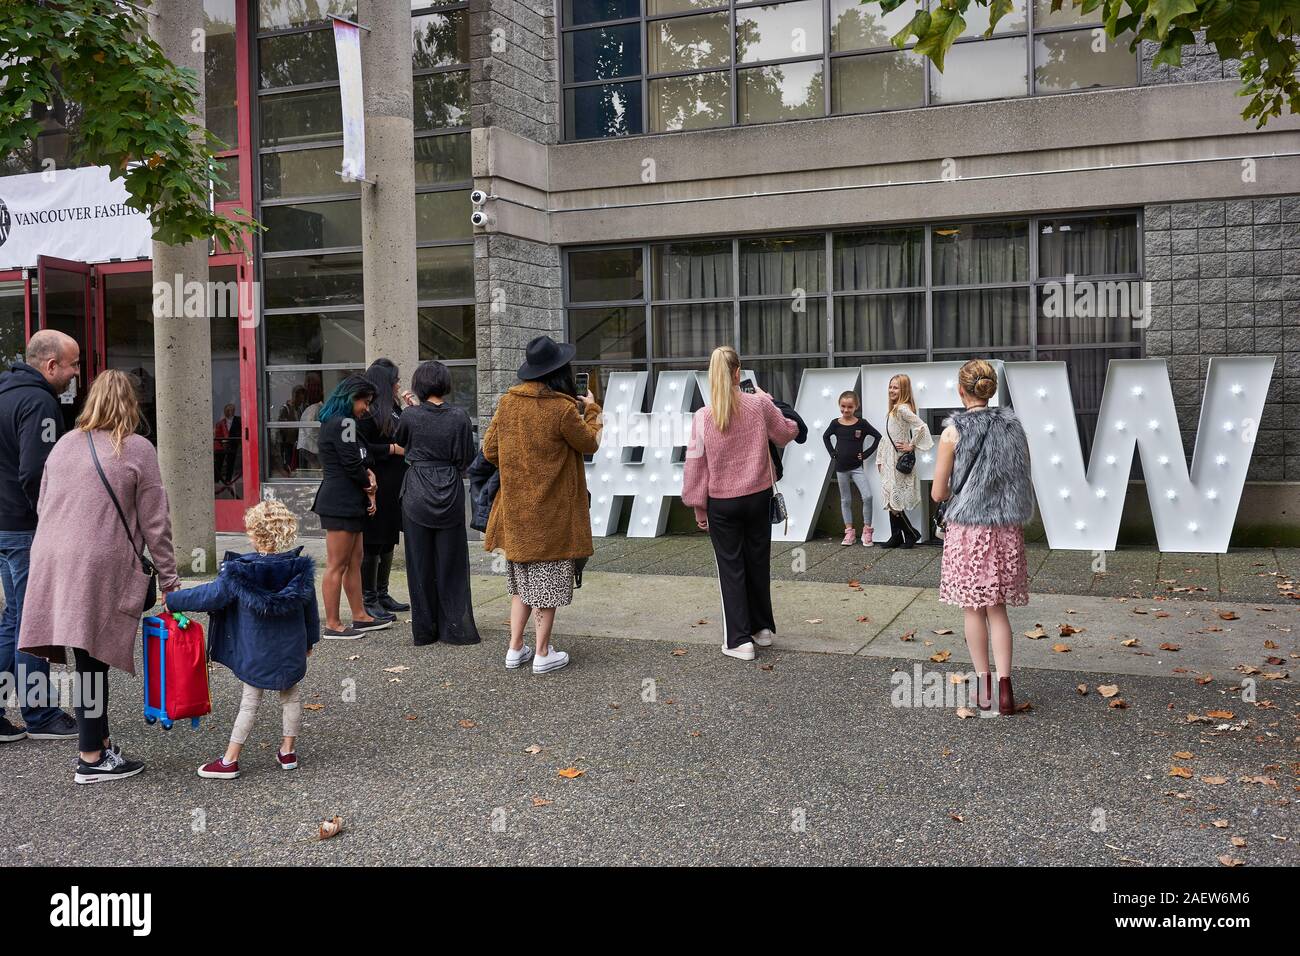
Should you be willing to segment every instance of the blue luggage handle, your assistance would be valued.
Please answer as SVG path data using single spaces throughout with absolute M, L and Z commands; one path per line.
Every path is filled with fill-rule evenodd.
M 174 721 L 167 716 L 166 707 L 165 669 L 167 630 L 161 618 L 153 616 L 143 618 L 143 663 L 144 699 L 143 710 L 145 722 L 151 725 L 157 721 L 167 730 L 172 729 Z M 151 707 L 149 703 L 150 675 L 148 639 L 151 635 L 159 640 L 159 672 L 158 676 L 159 696 L 159 708 Z M 184 627 L 189 621 L 182 615 L 173 615 L 180 626 Z M 192 728 L 199 728 L 200 717 L 190 718 Z

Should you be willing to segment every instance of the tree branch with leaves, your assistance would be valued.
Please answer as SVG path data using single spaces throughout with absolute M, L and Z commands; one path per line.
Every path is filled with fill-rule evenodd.
M 1180 66 L 1184 47 L 1195 44 L 1200 32 L 1222 60 L 1239 61 L 1240 95 L 1250 98 L 1242 115 L 1262 127 L 1285 110 L 1300 114 L 1300 84 L 1297 80 L 1300 58 L 1295 38 L 1300 31 L 1300 0 L 1052 0 L 1052 12 L 1071 6 L 1083 14 L 1099 11 L 1108 39 L 1127 39 L 1133 52 L 1145 41 L 1158 45 L 1153 65 Z M 1012 0 L 942 0 L 931 10 L 919 10 L 907 26 L 891 39 L 896 47 L 905 48 L 914 36 L 916 53 L 928 57 L 942 73 L 945 54 L 966 29 L 964 15 L 973 3 L 989 9 L 989 27 L 983 35 L 989 38 L 1000 19 L 1013 10 Z M 885 13 L 916 0 L 862 0 L 866 3 L 878 2 Z
M 103 0 L 0 0 L 0 154 L 21 151 L 35 141 L 41 129 L 33 108 L 62 102 L 80 105 L 80 126 L 73 161 L 79 165 L 107 165 L 111 178 L 122 178 L 129 196 L 126 205 L 149 216 L 155 241 L 173 245 L 214 238 L 220 248 L 243 248 L 243 230 L 259 228 L 241 208 L 238 221 L 213 212 L 210 201 L 211 184 L 225 166 L 213 153 L 226 147 L 195 121 L 198 78 L 194 71 L 174 66 L 148 32 L 148 10 L 135 4 Z

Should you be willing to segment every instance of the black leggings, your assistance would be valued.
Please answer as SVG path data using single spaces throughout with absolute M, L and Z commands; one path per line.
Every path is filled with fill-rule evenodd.
M 108 665 L 94 658 L 81 648 L 73 648 L 74 664 L 77 677 L 75 711 L 79 738 L 79 752 L 92 753 L 102 750 L 104 741 L 109 739 L 108 711 L 109 695 Z

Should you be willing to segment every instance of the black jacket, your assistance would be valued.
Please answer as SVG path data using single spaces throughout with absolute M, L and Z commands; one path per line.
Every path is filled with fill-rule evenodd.
M 793 441 L 799 444 L 806 442 L 808 435 L 808 428 L 799 414 L 786 402 L 774 399 L 773 403 L 784 417 L 796 423 L 798 430 L 797 434 Z M 773 464 L 775 478 L 778 482 L 783 476 L 783 453 L 775 444 L 769 441 L 769 451 Z
M 336 517 L 365 517 L 369 508 L 365 490 L 369 483 L 368 469 L 371 459 L 357 421 L 340 416 L 320 425 L 318 451 L 323 477 L 312 507 L 315 514 Z
M 7 374 L 0 378 L 0 531 L 32 531 L 38 526 L 36 508 L 45 460 L 65 428 L 57 394 L 36 368 L 18 361 Z
M 495 498 L 500 486 L 500 475 L 498 469 L 479 451 L 468 469 L 470 484 L 470 497 L 472 508 L 470 527 L 476 531 L 485 532 Z

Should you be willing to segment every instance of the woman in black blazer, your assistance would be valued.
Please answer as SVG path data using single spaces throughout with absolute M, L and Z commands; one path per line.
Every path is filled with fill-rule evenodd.
M 377 391 L 368 414 L 357 423 L 368 448 L 371 468 L 376 478 L 375 512 L 367 518 L 363 532 L 363 557 L 361 567 L 363 598 L 366 612 L 375 618 L 394 618 L 396 613 L 410 611 L 412 606 L 395 599 L 388 592 L 394 552 L 402 530 L 401 490 L 406 471 L 405 451 L 395 437 L 402 408 L 417 403 L 414 395 L 400 389 L 398 366 L 388 358 L 378 358 L 370 365 L 364 376 Z
M 385 628 L 392 624 L 392 619 L 378 619 L 365 611 L 361 585 L 362 535 L 367 515 L 374 512 L 375 476 L 368 466 L 369 454 L 357 423 L 367 414 L 375 393 L 374 386 L 361 376 L 348 376 L 337 386 L 322 406 L 317 416 L 320 426 L 318 445 L 323 476 L 312 509 L 320 518 L 322 528 L 326 533 L 326 565 L 322 585 L 326 617 L 321 636 L 327 639 L 356 639 L 367 631 Z M 352 616 L 351 626 L 343 625 L 339 616 L 341 592 L 346 592 Z

